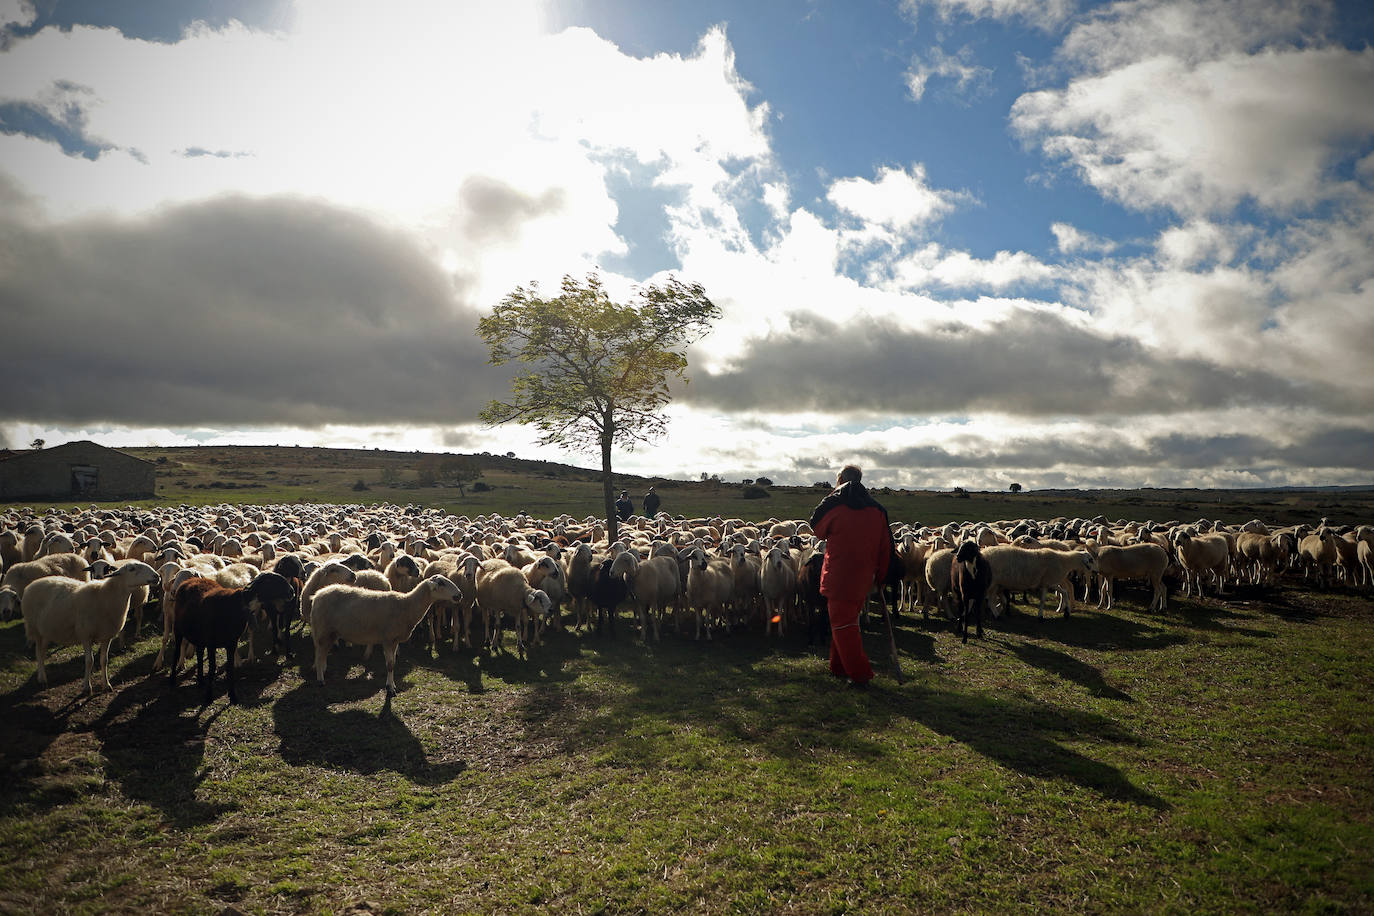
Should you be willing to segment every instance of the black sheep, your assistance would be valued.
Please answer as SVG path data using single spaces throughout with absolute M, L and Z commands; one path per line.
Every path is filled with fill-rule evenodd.
M 820 592 L 820 580 L 824 557 L 823 553 L 815 552 L 804 561 L 799 570 L 797 583 L 799 603 L 803 609 L 807 623 L 807 645 L 818 643 L 823 646 L 829 644 L 830 632 L 827 598 Z
M 205 705 L 210 704 L 217 663 L 217 649 L 225 649 L 229 702 L 236 705 L 235 668 L 237 644 L 247 628 L 254 612 L 269 603 L 281 601 L 284 593 L 294 597 L 294 591 L 284 578 L 274 573 L 262 573 L 246 588 L 229 589 L 208 578 L 194 577 L 185 581 L 176 592 L 174 606 L 174 647 L 169 682 L 174 688 L 180 661 L 183 641 L 192 643 L 197 649 L 197 683 L 205 684 Z M 203 676 L 205 650 L 209 651 L 209 679 Z
M 629 597 L 629 586 L 623 578 L 611 575 L 614 559 L 609 557 L 592 567 L 590 581 L 589 598 L 595 609 L 597 634 L 601 633 L 603 620 L 605 621 L 609 632 L 613 635 L 616 608 Z

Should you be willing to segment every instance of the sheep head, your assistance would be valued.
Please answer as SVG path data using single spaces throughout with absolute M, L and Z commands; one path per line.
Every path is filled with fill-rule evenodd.
M 551 612 L 552 604 L 551 599 L 543 590 L 533 589 L 526 593 L 523 603 L 528 612 L 536 618 L 546 617 Z

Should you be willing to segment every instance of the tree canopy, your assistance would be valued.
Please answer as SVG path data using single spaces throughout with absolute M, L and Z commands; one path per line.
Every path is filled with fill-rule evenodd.
M 583 281 L 565 275 L 556 296 L 542 295 L 537 283 L 515 288 L 477 326 L 495 366 L 517 361 L 525 367 L 513 378 L 510 401 L 493 400 L 478 415 L 489 426 L 515 421 L 539 429 L 539 442 L 581 451 L 600 451 L 607 518 L 613 535 L 617 529 L 612 497 L 611 450 L 613 444 L 630 450 L 663 434 L 668 422 L 663 410 L 671 399 L 670 382 L 686 376 L 686 347 L 703 337 L 721 313 L 699 284 L 689 284 L 670 277 L 662 284 L 638 288 L 634 302 L 624 304 L 613 301 L 594 272 Z

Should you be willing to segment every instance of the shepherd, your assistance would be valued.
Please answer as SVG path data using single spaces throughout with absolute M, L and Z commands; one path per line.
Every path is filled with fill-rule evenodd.
M 883 583 L 894 548 L 887 512 L 862 484 L 862 469 L 855 465 L 847 465 L 838 472 L 836 488 L 817 506 L 809 521 L 816 537 L 827 542 L 821 575 L 820 592 L 827 597 L 832 631 L 830 669 L 833 675 L 846 678 L 852 688 L 864 690 L 875 674 L 863 647 L 858 618 L 866 598 L 875 585 Z

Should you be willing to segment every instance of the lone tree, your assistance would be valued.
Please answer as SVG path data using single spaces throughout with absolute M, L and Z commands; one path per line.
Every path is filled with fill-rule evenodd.
M 1010 492 L 1014 494 L 1022 492 L 1022 485 L 1014 482 L 1009 487 Z
M 685 378 L 685 348 L 705 335 L 721 313 L 698 284 L 685 284 L 671 277 L 661 286 L 651 285 L 637 290 L 637 303 L 622 304 L 612 301 L 594 272 L 583 283 L 565 275 L 558 296 L 542 297 L 536 283 L 515 288 L 478 326 L 478 333 L 488 345 L 491 364 L 501 366 L 515 359 L 527 367 L 513 379 L 511 401 L 492 401 L 478 415 L 489 426 L 515 421 L 539 428 L 539 442 L 586 453 L 600 450 L 604 508 L 612 541 L 618 537 L 618 520 L 614 505 L 611 453 L 614 443 L 627 450 L 661 436 L 668 426 L 663 410 L 670 400 L 669 383 L 672 378 Z

